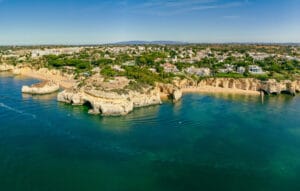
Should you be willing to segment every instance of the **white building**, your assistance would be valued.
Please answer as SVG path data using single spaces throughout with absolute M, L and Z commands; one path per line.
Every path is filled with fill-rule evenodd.
M 47 55 L 54 55 L 69 54 L 79 53 L 82 49 L 83 48 L 75 47 L 71 47 L 69 48 L 65 48 L 49 49 L 37 49 L 31 50 L 31 54 L 32 58 L 36 58 L 41 57 Z
M 238 67 L 237 69 L 237 73 L 244 74 L 246 72 L 246 68 L 241 66 L 242 67 Z
M 165 63 L 165 64 L 160 65 L 165 69 L 163 70 L 167 73 L 174 73 L 179 72 L 178 68 L 174 65 L 169 63 Z
M 249 72 L 252 74 L 265 74 L 265 73 L 260 66 L 254 65 L 250 65 L 249 68 Z
M 230 73 L 235 71 L 235 66 L 230 64 L 225 64 L 224 66 L 226 67 L 222 69 L 217 70 L 221 73 Z
M 256 53 L 249 53 L 250 56 L 255 60 L 264 60 L 264 59 L 274 55 L 266 53 L 254 52 Z
M 193 66 L 190 67 L 185 70 L 188 74 L 196 75 L 204 77 L 205 76 L 210 76 L 211 74 L 211 70 L 208 68 L 196 68 Z

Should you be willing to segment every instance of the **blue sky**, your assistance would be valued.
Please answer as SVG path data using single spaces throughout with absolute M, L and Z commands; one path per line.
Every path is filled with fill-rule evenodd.
M 108 0 L 0 0 L 0 44 L 4 45 L 9 44 L 67 44 L 102 43 L 135 40 L 170 40 L 192 42 L 300 42 L 300 0 L 167 0 L 163 1 L 155 0 L 142 1 L 138 0 L 122 0 L 116 1 Z

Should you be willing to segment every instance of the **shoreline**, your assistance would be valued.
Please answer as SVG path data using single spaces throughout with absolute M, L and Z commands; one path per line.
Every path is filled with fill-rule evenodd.
M 35 79 L 45 81 L 53 81 L 57 83 L 61 87 L 64 89 L 69 89 L 73 87 L 76 83 L 77 82 L 69 77 L 61 75 L 59 71 L 44 69 L 43 68 L 38 70 L 36 70 L 29 68 L 25 67 L 27 68 L 22 68 L 14 70 L 4 71 L 0 71 L 3 72 L 8 72 L 14 75 L 19 76 L 17 75 L 21 76 Z
M 76 81 L 73 79 L 69 79 L 65 76 L 63 76 L 56 71 L 47 70 L 47 72 L 42 69 L 38 70 L 34 70 L 30 68 L 22 68 L 17 70 L 17 72 L 13 71 L 14 70 L 6 71 L 0 71 L 1 72 L 7 72 L 12 74 L 21 76 L 35 79 L 44 81 L 47 80 L 52 80 L 59 84 L 63 89 L 69 89 L 73 87 L 75 85 Z M 230 94 L 247 95 L 260 96 L 260 92 L 258 91 L 249 90 L 245 90 L 233 88 L 225 88 L 210 86 L 205 86 L 201 87 L 193 87 L 183 88 L 179 89 L 181 90 L 183 94 L 195 93 L 216 94 Z M 167 94 L 161 93 L 160 97 L 163 100 L 169 99 L 169 96 Z
M 23 71 L 22 70 L 21 75 L 28 77 L 37 79 L 42 80 L 50 80 L 55 82 L 59 84 L 59 86 L 63 88 L 64 89 L 68 89 L 72 88 L 75 84 L 75 81 L 68 79 L 65 77 L 61 75 L 57 74 L 48 74 L 44 75 L 39 73 L 38 71 L 31 70 L 29 71 Z
M 245 90 L 240 89 L 226 88 L 217 87 L 209 86 L 205 86 L 201 87 L 197 87 L 183 88 L 181 90 L 183 94 L 194 93 L 207 93 L 216 94 L 220 94 L 224 93 L 225 94 L 232 94 L 247 95 L 251 95 L 260 96 L 260 92 L 259 91 Z
M 1 70 L 0 72 L 7 72 L 17 76 L 26 77 L 35 79 L 43 81 L 52 81 L 58 84 L 63 89 L 70 89 L 75 86 L 78 82 L 75 80 L 73 75 L 70 75 L 54 69 L 41 68 L 37 70 L 30 67 L 24 67 L 22 68 L 15 68 L 8 70 Z M 191 86 L 180 88 L 180 90 L 183 94 L 194 93 L 217 94 L 232 94 L 247 95 L 260 96 L 261 92 L 253 90 L 246 90 L 234 88 L 210 86 L 204 85 L 200 87 L 192 86 Z M 171 96 L 163 92 L 160 93 L 160 98 L 163 100 L 169 99 L 170 97 Z

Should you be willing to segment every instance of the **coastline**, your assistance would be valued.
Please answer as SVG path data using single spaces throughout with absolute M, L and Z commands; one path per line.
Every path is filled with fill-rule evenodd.
M 33 79 L 52 81 L 56 82 L 61 87 L 64 89 L 68 89 L 73 87 L 76 83 L 76 81 L 70 76 L 66 76 L 62 75 L 59 71 L 53 70 L 49 70 L 45 68 L 39 69 L 40 70 L 36 70 L 29 68 L 21 68 L 19 69 L 18 69 L 11 71 L 13 74 L 20 75 L 26 77 L 35 78 Z
M 134 91 L 129 94 L 118 94 L 118 92 L 102 91 L 95 89 L 86 90 L 74 88 L 78 82 L 73 77 L 73 75 L 69 75 L 57 70 L 51 70 L 44 68 L 37 70 L 28 67 L 24 68 L 18 68 L 10 71 L 13 75 L 32 78 L 47 81 L 54 81 L 55 86 L 50 85 L 45 88 L 37 88 L 38 90 L 34 89 L 34 85 L 29 87 L 23 86 L 22 91 L 23 93 L 30 92 L 28 93 L 37 92 L 37 94 L 41 94 L 40 92 L 52 92 L 53 87 L 57 92 L 61 86 L 61 88 L 65 89 L 57 94 L 57 101 L 75 105 L 79 105 L 90 104 L 89 114 L 100 114 L 103 116 L 124 116 L 131 112 L 135 108 L 161 104 L 164 101 L 172 100 L 176 102 L 180 100 L 184 94 L 200 93 L 205 94 L 213 94 L 217 95 L 220 94 L 252 96 L 260 96 L 261 92 L 257 88 L 257 82 L 249 83 L 253 81 L 248 79 L 248 83 L 244 83 L 243 86 L 235 86 L 241 84 L 241 81 L 236 81 L 232 88 L 228 83 L 228 79 L 219 78 L 218 80 L 214 79 L 209 79 L 205 85 L 203 83 L 198 86 L 182 86 L 180 87 L 173 84 L 164 84 L 155 88 L 150 92 L 139 93 Z M 272 82 L 269 86 L 264 87 L 267 91 L 274 92 L 282 84 L 278 83 L 272 84 Z M 95 81 L 89 81 L 89 85 L 95 85 Z M 34 84 L 36 85 L 45 84 L 42 82 L 39 84 Z M 285 84 L 285 88 L 290 88 Z M 216 85 L 222 86 L 218 88 Z M 244 89 L 234 88 L 239 87 Z M 297 89 L 296 84 L 294 84 Z
M 36 79 L 41 80 L 51 80 L 57 83 L 64 89 L 69 89 L 76 85 L 76 81 L 71 77 L 73 76 L 68 76 L 62 75 L 60 71 L 54 70 L 49 70 L 45 68 L 39 69 L 40 70 L 35 70 L 31 68 L 25 67 L 27 68 L 21 68 L 8 71 L 0 71 L 3 72 L 9 72 L 13 74 Z M 194 93 L 209 93 L 214 94 L 214 93 L 218 94 L 223 93 L 229 94 L 250 95 L 259 96 L 261 92 L 252 90 L 246 90 L 234 88 L 225 88 L 210 86 L 203 86 L 199 87 L 187 87 L 179 89 L 181 90 L 183 94 Z M 169 95 L 165 94 L 166 93 L 161 92 L 160 96 L 162 100 L 164 100 L 169 99 Z

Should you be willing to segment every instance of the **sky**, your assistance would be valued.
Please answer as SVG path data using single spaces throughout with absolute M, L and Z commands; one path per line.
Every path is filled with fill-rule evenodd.
M 0 45 L 22 45 L 45 44 L 97 44 L 136 40 L 152 41 L 157 40 L 166 40 L 199 43 L 255 42 L 268 42 L 272 43 L 291 42 L 300 42 L 300 0 L 163 0 L 101 0 L 0 0 Z

